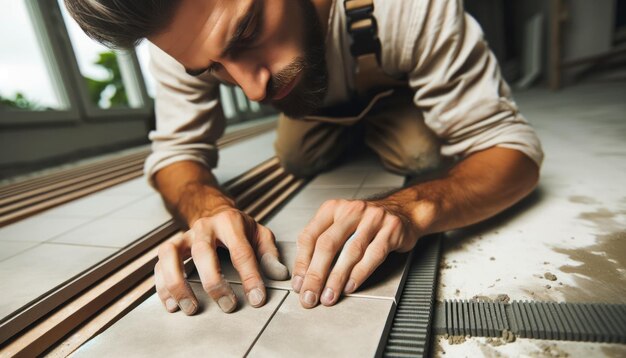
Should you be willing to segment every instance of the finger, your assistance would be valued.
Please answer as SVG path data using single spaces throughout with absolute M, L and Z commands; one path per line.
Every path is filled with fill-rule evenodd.
M 353 268 L 347 283 L 344 289 L 344 294 L 349 294 L 355 292 L 362 284 L 385 260 L 390 251 L 388 242 L 390 230 L 386 230 L 384 226 L 364 252 L 363 257 Z
M 208 239 L 195 242 L 191 249 L 191 253 L 202 283 L 203 288 L 207 293 L 218 305 L 224 313 L 231 313 L 237 308 L 237 300 L 232 288 L 222 275 L 218 257 L 214 241 Z
M 182 260 L 179 254 L 177 246 L 171 242 L 164 242 L 159 248 L 159 259 L 164 285 L 170 294 L 176 301 L 181 310 L 188 315 L 193 315 L 197 310 L 198 306 L 198 302 L 189 285 L 184 276 L 184 272 L 182 264 Z
M 257 244 L 256 250 L 262 272 L 270 279 L 282 281 L 289 279 L 289 272 L 287 268 L 280 260 L 279 252 L 275 242 L 275 238 L 272 232 L 267 228 L 257 223 Z
M 354 267 L 362 258 L 367 248 L 381 227 L 384 214 L 383 210 L 378 208 L 373 208 L 365 213 L 355 232 L 351 236 L 342 248 L 338 258 L 329 276 L 321 296 L 320 301 L 323 305 L 329 306 L 335 304 L 343 290 Z
M 172 313 L 178 310 L 178 305 L 176 301 L 169 293 L 165 286 L 160 268 L 159 262 L 158 261 L 154 268 L 155 274 L 155 285 L 157 294 L 168 312 Z
M 262 280 L 254 252 L 246 235 L 242 218 L 240 214 L 233 215 L 228 213 L 228 217 L 216 221 L 214 225 L 214 229 L 218 237 L 228 248 L 233 265 L 239 274 L 249 303 L 254 307 L 260 307 L 265 303 L 266 297 L 266 293 L 265 286 Z
M 334 211 L 338 201 L 331 200 L 324 203 L 316 213 L 315 215 L 299 235 L 297 243 L 297 252 L 293 270 L 292 285 L 296 294 L 300 292 L 307 271 L 314 252 L 318 237 L 332 225 L 334 221 Z
M 303 307 L 308 308 L 312 308 L 317 304 L 321 291 L 325 284 L 332 264 L 335 257 L 346 241 L 356 228 L 356 224 L 348 220 L 342 220 L 335 223 L 320 235 L 315 246 L 315 250 L 301 288 L 300 301 Z M 339 293 L 330 291 L 330 295 L 335 295 Z

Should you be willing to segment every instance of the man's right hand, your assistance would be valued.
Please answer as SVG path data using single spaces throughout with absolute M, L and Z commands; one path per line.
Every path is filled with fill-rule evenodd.
M 259 262 L 264 274 L 270 279 L 279 280 L 289 280 L 289 271 L 279 260 L 279 254 L 273 234 L 269 229 L 259 224 L 251 217 L 245 213 L 232 207 L 227 206 L 213 210 L 210 216 L 199 218 L 191 225 L 191 229 L 175 239 L 164 243 L 159 247 L 158 261 L 155 267 L 155 282 L 158 295 L 169 312 L 175 312 L 179 308 L 187 315 L 193 315 L 198 307 L 198 301 L 186 279 L 183 266 L 184 260 L 192 257 L 205 291 L 219 306 L 226 313 L 233 312 L 237 306 L 237 299 L 230 285 L 221 273 L 220 262 L 216 251 L 218 246 L 228 249 L 234 267 L 239 273 L 248 302 L 254 307 L 261 307 L 266 302 L 266 290 L 259 271 Z

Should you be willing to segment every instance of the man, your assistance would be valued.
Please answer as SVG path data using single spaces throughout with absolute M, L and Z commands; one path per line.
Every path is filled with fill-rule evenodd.
M 145 37 L 153 44 L 153 72 L 158 82 L 156 105 L 157 129 L 151 134 L 153 153 L 146 162 L 146 173 L 169 207 L 190 229 L 179 240 L 161 245 L 155 272 L 157 292 L 169 312 L 181 309 L 188 315 L 197 310 L 197 300 L 185 280 L 181 261 L 192 256 L 205 290 L 225 312 L 233 312 L 238 300 L 221 274 L 215 247 L 226 246 L 239 273 L 249 302 L 254 308 L 264 304 L 266 297 L 259 267 L 272 279 L 288 279 L 287 269 L 280 263 L 272 232 L 236 208 L 233 201 L 220 189 L 211 171 L 217 164 L 216 140 L 224 131 L 224 118 L 218 99 L 219 82 L 240 86 L 249 99 L 273 105 L 284 113 L 279 122 L 276 152 L 286 169 L 299 176 L 313 175 L 337 162 L 359 133 L 389 170 L 413 176 L 440 165 L 440 158 L 457 161 L 441 178 L 416 184 L 377 200 L 332 200 L 324 203 L 299 236 L 297 256 L 291 282 L 304 308 L 335 304 L 342 293 L 353 293 L 392 251 L 410 251 L 420 236 L 467 226 L 490 217 L 519 201 L 536 187 L 543 155 L 537 136 L 520 113 L 476 22 L 464 13 L 461 0 L 375 0 L 373 13 L 362 10 L 364 1 L 312 0 L 154 0 L 132 1 L 100 0 L 65 0 L 69 11 L 90 36 L 110 46 L 131 47 Z M 374 33 L 383 47 L 372 52 L 378 56 L 380 68 L 360 66 L 359 49 L 350 47 L 361 29 Z M 381 69 L 387 78 L 375 79 L 366 71 Z

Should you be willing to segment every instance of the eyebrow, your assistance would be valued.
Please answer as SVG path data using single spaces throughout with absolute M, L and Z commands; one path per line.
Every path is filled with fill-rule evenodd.
M 252 0 L 252 4 L 250 6 L 245 12 L 246 14 L 240 19 L 235 28 L 234 34 L 220 54 L 221 57 L 227 57 L 231 56 L 235 49 L 244 45 L 245 41 L 243 36 L 253 19 L 257 18 L 257 24 L 253 30 L 255 34 L 258 32 L 259 24 L 262 23 L 262 4 L 263 0 Z M 211 68 L 215 63 L 211 63 L 208 67 L 201 69 L 185 69 L 188 74 L 194 76 L 198 76 Z

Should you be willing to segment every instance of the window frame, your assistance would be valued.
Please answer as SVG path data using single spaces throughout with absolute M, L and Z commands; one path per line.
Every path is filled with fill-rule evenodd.
M 30 127 L 38 125 L 49 125 L 72 124 L 83 122 L 122 120 L 147 121 L 153 113 L 154 103 L 152 98 L 148 94 L 139 62 L 135 50 L 121 52 L 116 50 L 129 99 L 139 103 L 138 108 L 118 108 L 104 109 L 91 102 L 86 83 L 79 68 L 78 63 L 60 7 L 56 0 L 23 0 L 28 10 L 32 25 L 37 37 L 39 46 L 43 55 L 49 76 L 58 97 L 64 109 L 39 111 L 27 110 L 19 110 L 2 112 L 0 119 L 0 127 L 7 126 L 13 127 L 18 126 Z

